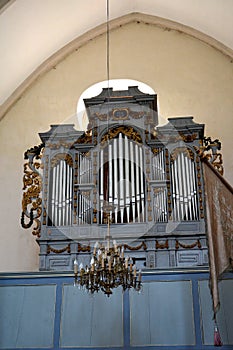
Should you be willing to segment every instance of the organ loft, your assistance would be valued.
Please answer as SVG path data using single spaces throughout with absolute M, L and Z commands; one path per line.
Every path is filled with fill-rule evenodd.
M 212 149 L 216 156 L 219 145 L 204 137 L 204 125 L 195 123 L 192 117 L 170 118 L 166 125 L 158 126 L 157 95 L 144 94 L 136 87 L 130 87 L 124 91 L 115 91 L 111 88 L 103 89 L 100 95 L 84 100 L 89 123 L 86 131 L 77 131 L 72 124 L 52 125 L 50 131 L 39 134 L 42 144 L 25 151 L 24 180 L 24 189 L 22 205 L 22 226 L 26 228 L 31 227 L 40 247 L 40 270 L 72 271 L 74 259 L 88 265 L 95 242 L 106 240 L 109 219 L 111 238 L 124 248 L 127 255 L 132 258 L 137 267 L 143 269 L 196 267 L 208 264 L 208 255 L 206 241 L 204 184 L 200 154 L 203 149 Z

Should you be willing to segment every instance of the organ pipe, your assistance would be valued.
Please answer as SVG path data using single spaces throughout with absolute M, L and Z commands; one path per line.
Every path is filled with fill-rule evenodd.
M 125 134 L 119 133 L 118 138 L 114 138 L 113 142 L 100 150 L 100 173 L 99 177 L 100 181 L 99 185 L 100 203 L 100 223 L 104 223 L 104 219 L 103 206 L 105 200 L 114 206 L 112 213 L 115 223 L 142 222 L 145 220 L 145 196 L 144 191 L 145 183 L 143 168 L 143 148 L 128 138 Z M 103 164 L 105 158 L 107 164 Z
M 196 185 L 196 180 L 195 163 L 186 152 L 179 152 L 176 158 L 172 160 L 171 167 L 172 190 L 173 208 L 173 219 L 176 221 L 198 220 L 198 207 Z
M 71 225 L 72 209 L 73 187 L 73 173 L 72 168 L 64 159 L 60 159 L 51 169 L 51 202 L 49 210 L 50 214 L 50 224 L 56 226 L 60 226 Z

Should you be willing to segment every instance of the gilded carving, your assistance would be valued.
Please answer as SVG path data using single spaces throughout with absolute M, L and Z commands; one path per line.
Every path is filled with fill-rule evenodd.
M 101 145 L 104 146 L 107 141 L 112 139 L 116 137 L 121 133 L 125 134 L 130 139 L 136 142 L 141 143 L 142 143 L 142 139 L 139 133 L 134 130 L 133 127 L 129 126 L 121 126 L 113 129 L 111 129 L 102 137 L 101 141 Z
M 186 249 L 193 249 L 194 247 L 198 247 L 200 250 L 202 247 L 200 240 L 198 239 L 197 241 L 192 244 L 186 244 L 179 242 L 181 241 L 176 240 L 176 243 L 175 248 L 178 250 L 180 247 Z
M 164 242 L 158 242 L 160 241 L 156 240 L 156 249 L 169 249 L 169 244 L 168 239 Z
M 60 154 L 56 154 L 51 160 L 51 167 L 53 167 L 57 166 L 58 163 L 62 160 L 64 160 L 71 168 L 73 165 L 73 160 L 71 156 L 72 155 L 70 155 L 66 153 L 58 153 Z
M 60 254 L 66 251 L 67 251 L 68 255 L 70 252 L 70 244 L 69 244 L 65 247 L 60 249 L 56 249 L 52 247 L 49 244 L 47 247 L 47 254 L 50 254 L 52 252 L 56 254 Z
M 195 147 L 195 149 L 197 153 L 200 157 L 202 159 L 207 159 L 222 176 L 224 172 L 222 157 L 222 154 L 218 152 L 221 148 L 221 142 L 217 139 L 213 140 L 209 137 L 204 137 L 203 141 L 203 145 L 200 146 L 200 148 Z
M 143 241 L 140 245 L 136 246 L 130 246 L 127 244 L 122 245 L 124 246 L 124 249 L 129 249 L 127 250 L 133 251 L 140 250 L 142 247 L 144 251 L 145 250 L 147 249 L 146 243 Z
M 179 147 L 175 148 L 171 154 L 171 161 L 173 162 L 177 159 L 178 155 L 182 153 L 189 158 L 189 159 L 194 160 L 194 154 L 192 150 L 186 147 Z
M 42 211 L 42 201 L 41 197 L 42 181 L 41 175 L 38 170 L 40 167 L 40 162 L 34 161 L 34 158 L 39 160 L 41 157 L 41 152 L 44 146 L 42 143 L 40 146 L 36 146 L 30 149 L 25 152 L 25 159 L 30 160 L 24 164 L 23 189 L 24 190 L 22 202 L 22 209 L 21 224 L 23 228 L 30 228 L 34 222 L 35 226 L 33 228 L 32 234 L 40 237 L 41 224 L 39 219 L 41 215 Z M 28 223 L 25 223 L 25 216 L 29 219 Z
M 102 114 L 97 112 L 93 114 L 93 117 L 96 118 L 101 121 L 107 121 L 111 119 L 115 121 L 125 120 L 129 120 L 131 116 L 132 119 L 138 119 L 142 118 L 146 115 L 145 112 L 141 111 L 134 111 L 129 108 L 114 108 L 108 113 L 104 113 Z
M 46 147 L 50 148 L 51 149 L 58 149 L 62 147 L 67 148 L 65 149 L 70 149 L 73 145 L 73 143 L 71 143 L 65 142 L 61 140 L 57 143 L 46 143 Z
M 90 245 L 86 246 L 84 246 L 79 243 L 78 244 L 78 252 L 90 252 L 91 250 L 91 249 Z
M 92 133 L 94 130 L 95 129 L 92 129 L 88 130 L 81 135 L 83 136 L 80 136 L 76 142 L 78 144 L 83 144 L 92 143 Z

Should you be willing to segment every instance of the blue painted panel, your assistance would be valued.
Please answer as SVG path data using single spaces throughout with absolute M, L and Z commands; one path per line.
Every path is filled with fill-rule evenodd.
M 135 346 L 152 345 L 195 345 L 195 339 L 194 322 L 193 311 L 192 290 L 190 281 L 176 281 L 172 282 L 164 281 L 144 283 L 143 287 L 143 291 L 140 295 L 131 291 L 130 296 L 131 328 L 131 345 Z
M 222 308 L 222 313 L 224 316 L 224 321 L 226 332 L 227 338 L 227 342 L 223 342 L 226 344 L 230 344 L 233 345 L 233 281 L 232 279 L 230 280 L 225 280 L 221 282 L 220 283 L 220 297 L 221 301 L 220 312 Z
M 53 347 L 54 318 L 55 314 L 55 295 L 56 285 L 18 286 L 0 286 L 0 349 L 42 347 L 46 348 Z
M 121 288 L 117 288 L 109 298 L 101 292 L 92 296 L 80 290 L 72 285 L 63 285 L 63 296 L 61 320 L 61 331 L 60 347 L 86 347 L 91 346 L 96 347 L 123 346 L 123 297 Z
M 219 283 L 220 309 L 217 314 L 217 319 L 220 332 L 222 340 L 225 345 L 233 344 L 233 280 L 224 280 Z M 212 301 L 209 286 L 209 280 L 199 281 L 199 292 L 201 309 L 202 329 L 203 339 L 203 343 L 207 345 L 213 345 L 214 339 L 214 325 L 213 318 Z

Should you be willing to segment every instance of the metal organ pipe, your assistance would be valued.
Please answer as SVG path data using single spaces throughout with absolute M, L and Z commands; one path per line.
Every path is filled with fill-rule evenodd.
M 58 207 L 59 203 L 59 178 L 60 174 L 59 169 L 60 169 L 59 164 L 59 162 L 56 167 L 56 176 L 55 189 L 56 187 L 55 194 L 55 220 L 54 225 L 59 225 L 58 217 L 59 215 Z
M 136 173 L 136 195 L 137 207 L 137 211 L 138 219 L 140 222 L 140 215 L 139 217 L 140 209 L 140 190 L 139 173 L 139 154 L 137 145 L 136 144 L 135 151 L 135 157 Z
M 101 223 L 103 219 L 102 215 L 103 215 L 102 205 L 103 207 L 104 193 L 104 151 L 105 150 L 101 149 L 100 154 L 100 192 L 99 190 L 100 205 L 101 221 Z
M 173 202 L 173 219 L 177 221 L 182 220 L 198 220 L 198 212 L 197 197 L 196 186 L 195 165 L 194 161 L 187 155 L 183 152 L 180 152 L 174 160 L 171 165 L 171 173 L 173 193 L 172 192 Z
M 66 185 L 66 162 L 64 161 L 62 161 L 63 174 L 62 179 L 62 225 L 66 225 L 66 191 L 65 193 Z
M 194 208 L 194 212 L 195 220 L 199 219 L 198 218 L 198 211 L 197 198 L 196 183 L 195 170 L 195 166 L 194 162 L 191 162 L 192 176 L 192 184 L 193 196 Z
M 59 226 L 70 225 L 72 220 L 72 209 L 73 187 L 73 174 L 72 167 L 62 158 L 57 164 L 52 167 L 52 173 L 51 178 L 52 182 L 51 197 L 51 207 L 49 208 L 50 216 L 50 224 L 55 226 Z
M 126 210 L 126 219 L 128 223 L 130 220 L 130 177 L 129 168 L 130 164 L 129 157 L 129 144 L 127 136 L 125 136 L 125 174 L 126 182 L 125 180 L 126 190 L 125 194 L 126 198 L 125 200 Z
M 56 167 L 55 165 L 52 169 L 53 176 L 51 177 L 53 178 L 52 183 L 52 191 L 51 208 L 51 222 L 54 223 L 55 221 L 55 212 L 56 208 L 55 197 L 56 193 L 55 189 L 56 177 Z
M 117 139 L 114 139 L 113 142 L 113 151 L 114 169 L 114 177 L 113 181 L 114 195 L 114 205 L 115 217 L 115 221 L 117 224 L 117 220 L 118 204 L 118 178 L 117 163 L 118 165 L 117 158 L 118 158 L 117 153 Z
M 184 158 L 185 158 L 183 151 L 180 155 L 181 161 L 181 167 L 182 173 L 181 180 L 183 187 L 183 214 L 184 212 L 183 220 L 187 220 L 188 218 L 188 211 L 187 194 L 187 169 L 186 167 Z
M 122 135 L 120 132 L 119 137 L 119 175 L 120 173 L 119 181 L 120 199 L 120 206 L 121 222 L 125 221 L 124 220 L 123 216 L 124 214 L 124 193 L 125 195 L 124 186 L 124 181 L 121 181 L 124 179 L 123 172 L 123 142 Z
M 144 174 L 144 170 L 143 153 L 142 147 L 139 147 L 139 151 L 140 167 L 139 172 L 140 170 L 140 203 L 141 221 L 143 222 L 145 218 L 144 217 L 144 199 L 145 201 L 144 194 L 144 180 L 143 182 Z
M 134 223 L 135 221 L 135 207 L 136 203 L 135 192 L 135 180 L 134 165 L 135 167 L 134 158 L 134 149 L 132 141 L 130 143 L 130 150 L 131 168 L 131 193 L 132 211 L 132 218 Z
M 69 219 L 70 211 L 70 171 L 69 166 L 70 165 L 66 164 L 66 184 L 64 186 L 66 185 L 65 194 L 66 192 L 66 204 L 65 209 L 66 207 L 66 212 L 65 219 L 66 225 L 69 225 L 70 223 L 70 217 Z
M 112 211 L 115 223 L 138 222 L 143 222 L 145 218 L 144 171 L 144 163 L 143 148 L 131 140 L 125 135 L 123 133 L 119 133 L 118 138 L 114 138 L 111 142 L 112 143 L 107 145 L 105 149 L 101 149 L 100 154 L 99 196 L 100 200 L 100 223 L 104 223 L 104 215 L 103 208 L 104 200 L 108 201 L 114 208 Z M 106 165 L 104 164 L 105 158 L 106 154 Z
M 191 177 L 189 165 L 190 159 L 187 157 L 185 157 L 186 176 L 187 184 L 187 195 L 188 211 L 188 215 L 187 219 L 189 220 L 193 220 L 193 211 L 192 204 L 191 200 L 192 200 L 191 192 L 190 177 Z
M 113 157 L 112 152 L 112 146 L 110 143 L 109 147 L 108 152 L 109 150 L 108 165 L 109 169 L 108 186 L 108 200 L 110 205 L 112 204 L 113 200 L 113 184 L 112 179 L 113 181 L 112 165 L 112 161 Z

